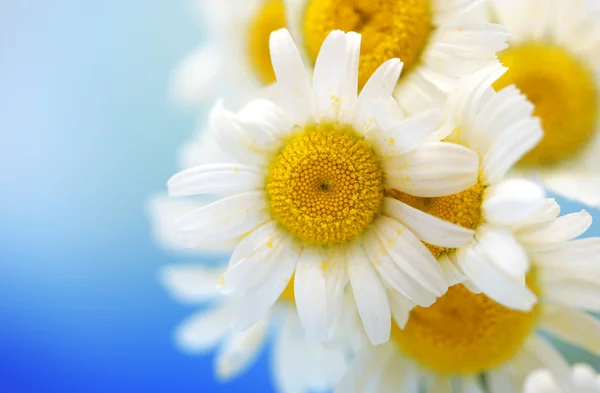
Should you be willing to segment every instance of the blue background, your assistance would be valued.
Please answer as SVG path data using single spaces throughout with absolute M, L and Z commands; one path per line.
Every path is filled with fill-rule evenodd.
M 164 190 L 166 179 L 176 171 L 175 156 L 178 146 L 192 134 L 198 115 L 177 109 L 168 100 L 168 77 L 178 61 L 201 41 L 201 28 L 194 16 L 192 1 L 176 0 L 0 0 L 0 332 L 0 392 L 207 392 L 272 391 L 265 353 L 247 374 L 225 386 L 212 379 L 211 357 L 190 357 L 178 352 L 172 344 L 172 329 L 194 309 L 172 302 L 157 280 L 158 268 L 181 259 L 160 250 L 152 243 L 145 211 L 145 199 L 153 192 Z M 581 209 L 577 204 L 565 204 L 564 212 Z M 588 234 L 600 235 L 598 222 Z

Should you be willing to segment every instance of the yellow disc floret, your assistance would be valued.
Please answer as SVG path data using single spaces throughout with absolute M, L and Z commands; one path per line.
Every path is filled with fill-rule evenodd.
M 482 222 L 482 214 L 481 209 L 485 187 L 481 184 L 477 184 L 469 189 L 459 193 L 442 197 L 428 198 L 421 198 L 408 195 L 395 190 L 388 190 L 389 195 L 415 208 L 442 219 L 469 229 L 476 229 Z M 437 258 L 451 251 L 452 249 L 425 244 L 428 248 L 436 258 Z
M 330 31 L 338 29 L 348 32 L 354 31 L 362 34 L 362 38 L 359 71 L 359 83 L 362 87 L 375 70 L 384 62 L 391 58 L 400 58 L 404 63 L 404 71 L 408 71 L 418 60 L 432 30 L 432 13 L 430 0 L 309 0 L 303 20 L 303 31 L 307 52 L 314 62 L 321 46 Z
M 368 144 L 349 127 L 335 124 L 321 124 L 303 129 L 288 142 L 274 159 L 269 169 L 266 186 L 272 216 L 290 232 L 305 242 L 323 245 L 344 243 L 358 236 L 364 231 L 379 212 L 383 197 L 383 186 L 382 177 L 377 158 Z
M 429 308 L 416 307 L 411 313 L 405 329 L 401 330 L 395 325 L 392 330 L 393 339 L 401 351 L 423 366 L 440 373 L 459 374 L 475 374 L 503 364 L 516 354 L 535 328 L 539 311 L 539 304 L 527 313 L 506 308 L 482 294 L 474 294 L 460 284 L 452 287 Z M 536 293 L 535 273 L 530 273 L 527 281 L 530 288 Z
M 272 66 L 269 45 L 270 33 L 285 26 L 284 6 L 282 0 L 266 0 L 253 19 L 250 25 L 250 31 L 248 35 L 248 57 L 257 76 L 265 85 L 275 81 L 275 75 Z
M 593 73 L 583 63 L 561 48 L 539 44 L 529 44 L 509 48 L 500 55 L 500 59 L 510 70 L 493 86 L 498 89 L 515 83 L 535 106 L 535 115 L 541 118 L 544 131 L 544 139 L 520 161 L 523 166 L 550 166 L 575 156 L 587 146 L 595 133 L 597 117 L 598 94 Z

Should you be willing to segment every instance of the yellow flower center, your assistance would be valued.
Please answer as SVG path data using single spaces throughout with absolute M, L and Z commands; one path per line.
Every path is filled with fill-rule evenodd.
M 482 184 L 477 184 L 469 189 L 459 193 L 442 197 L 428 198 L 423 198 L 411 196 L 400 192 L 396 190 L 388 190 L 389 195 L 415 208 L 434 216 L 469 229 L 476 229 L 482 222 L 482 216 L 481 209 L 485 188 Z M 432 254 L 437 258 L 451 251 L 452 249 L 425 244 Z
M 587 146 L 596 131 L 598 97 L 594 75 L 587 67 L 566 51 L 557 47 L 533 43 L 509 48 L 500 54 L 500 59 L 510 70 L 493 86 L 498 89 L 515 83 L 535 106 L 535 115 L 541 118 L 545 135 L 540 144 L 521 160 L 522 166 L 550 166 L 577 155 Z
M 411 313 L 406 327 L 401 331 L 394 323 L 392 331 L 393 340 L 402 352 L 423 366 L 440 373 L 459 374 L 475 374 L 501 365 L 514 356 L 534 330 L 539 313 L 539 304 L 527 313 L 506 308 L 482 294 L 474 294 L 460 284 L 452 287 L 429 308 L 416 307 Z M 530 273 L 527 279 L 528 285 L 534 292 L 538 292 L 535 283 L 535 273 Z
M 377 158 L 368 144 L 349 127 L 336 124 L 322 124 L 305 128 L 293 137 L 277 155 L 270 166 L 266 184 L 266 190 L 269 197 L 272 216 L 290 232 L 305 242 L 322 245 L 344 243 L 358 236 L 364 231 L 379 212 L 383 197 L 383 181 Z
M 303 32 L 307 51 L 312 60 L 315 61 L 322 43 L 331 30 L 339 29 L 347 32 L 354 31 L 362 34 L 362 38 L 359 71 L 359 83 L 361 88 L 373 73 L 382 63 L 391 58 L 400 58 L 404 63 L 404 72 L 408 71 L 418 60 L 426 44 L 432 30 L 432 13 L 430 0 L 309 0 L 305 13 L 303 23 Z
M 271 32 L 279 29 L 285 27 L 285 18 L 283 0 L 266 0 L 250 24 L 250 31 L 248 37 L 248 57 L 255 72 L 260 80 L 265 84 L 273 83 L 276 80 L 271 61 L 269 45 L 269 40 Z

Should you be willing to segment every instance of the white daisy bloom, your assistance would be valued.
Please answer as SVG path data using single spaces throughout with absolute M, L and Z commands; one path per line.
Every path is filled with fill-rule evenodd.
M 542 136 L 539 119 L 532 117 L 533 106 L 515 87 L 508 87 L 496 93 L 490 85 L 507 70 L 496 61 L 468 77 L 463 78 L 449 95 L 447 106 L 448 123 L 452 123 L 455 130 L 446 140 L 465 146 L 478 153 L 480 164 L 480 174 L 478 184 L 458 194 L 429 199 L 409 197 L 398 192 L 394 196 L 416 208 L 442 219 L 464 227 L 472 233 L 472 240 L 469 244 L 457 249 L 429 246 L 449 278 L 449 285 L 453 285 L 467 277 L 472 284 L 471 289 L 476 292 L 483 292 L 492 299 L 508 307 L 526 311 L 536 303 L 536 295 L 525 286 L 525 278 L 530 266 L 529 258 L 515 233 L 514 224 L 534 211 L 544 199 L 544 191 L 535 184 L 521 179 L 505 179 L 505 175 L 522 156 L 536 145 Z
M 480 4 L 482 0 L 318 0 L 285 0 L 288 25 L 309 64 L 314 64 L 321 44 L 331 30 L 355 31 L 364 35 L 359 72 L 359 86 L 363 86 L 376 69 L 389 58 L 400 58 L 404 64 L 404 71 L 394 95 L 398 102 L 419 110 L 430 101 L 431 84 L 445 90 L 452 88 L 459 77 L 472 73 L 496 58 L 496 53 L 507 47 L 508 31 L 502 26 L 484 21 L 464 23 L 459 20 L 460 16 Z
M 216 1 L 196 0 L 199 15 L 205 29 L 205 41 L 179 64 L 173 73 L 171 84 L 172 93 L 175 99 L 186 105 L 197 105 L 212 101 L 216 97 L 225 97 L 228 104 L 236 106 L 244 103 L 249 98 L 253 96 L 263 87 L 275 81 L 269 54 L 269 36 L 271 32 L 285 26 L 283 0 L 222 0 Z
M 573 367 L 571 378 L 577 393 L 600 393 L 600 377 L 592 367 L 586 364 L 578 364 Z M 523 393 L 563 393 L 552 374 L 547 370 L 536 370 L 527 377 L 524 388 Z
M 217 353 L 214 366 L 216 376 L 222 381 L 227 381 L 238 376 L 250 367 L 263 349 L 270 336 L 273 335 L 272 354 L 273 377 L 280 392 L 285 393 L 328 391 L 340 378 L 346 367 L 346 353 L 342 348 L 307 342 L 295 310 L 293 289 L 288 289 L 283 292 L 273 312 L 261 319 L 248 329 L 242 332 L 232 329 L 231 324 L 235 316 L 235 301 L 231 298 L 224 298 L 216 292 L 216 283 L 226 267 L 209 267 L 196 264 L 171 266 L 164 269 L 161 274 L 161 280 L 170 293 L 178 300 L 189 304 L 208 305 L 188 318 L 175 331 L 175 341 L 183 351 L 190 354 L 203 354 L 217 348 Z
M 510 70 L 494 85 L 497 89 L 514 83 L 535 105 L 535 115 L 541 118 L 545 136 L 540 144 L 521 160 L 518 166 L 521 170 L 539 178 L 551 191 L 592 206 L 600 206 L 600 50 L 600 30 L 597 25 L 600 18 L 600 2 L 595 0 L 488 0 L 487 11 L 492 21 L 505 25 L 511 31 L 510 48 L 500 54 L 499 58 Z
M 333 31 L 325 41 L 315 66 L 312 81 L 287 30 L 282 29 L 271 35 L 271 56 L 277 80 L 274 90 L 280 95 L 276 103 L 261 99 L 252 101 L 238 113 L 230 112 L 217 103 L 210 116 L 211 132 L 221 151 L 230 156 L 228 163 L 204 165 L 185 170 L 169 180 L 170 196 L 215 195 L 223 198 L 180 219 L 177 224 L 188 247 L 200 247 L 244 236 L 231 257 L 229 269 L 218 285 L 222 293 L 239 295 L 244 300 L 237 314 L 239 328 L 248 327 L 265 315 L 294 276 L 296 303 L 300 319 L 309 337 L 319 341 L 327 341 L 331 326 L 341 312 L 344 287 L 349 279 L 366 330 L 373 343 L 384 343 L 390 338 L 391 314 L 386 287 L 393 288 L 419 305 L 428 306 L 447 290 L 447 281 L 438 263 L 421 241 L 445 247 L 461 247 L 471 240 L 472 232 L 428 215 L 386 196 L 385 191 L 389 187 L 417 197 L 435 197 L 456 193 L 473 186 L 478 178 L 478 156 L 466 147 L 441 141 L 452 129 L 444 126 L 440 110 L 430 110 L 411 117 L 404 116 L 391 96 L 403 64 L 397 59 L 388 60 L 377 70 L 358 96 L 358 66 L 361 35 Z
M 522 393 L 524 379 L 531 371 L 542 368 L 547 369 L 562 393 L 582 393 L 574 384 L 570 367 L 560 354 L 539 332 L 548 333 L 559 339 L 587 350 L 596 355 L 600 355 L 600 321 L 584 311 L 600 312 L 600 238 L 572 239 L 582 234 L 590 226 L 590 215 L 584 212 L 557 217 L 560 209 L 554 200 L 544 200 L 536 212 L 515 225 L 521 241 L 528 244 L 527 251 L 532 256 L 533 267 L 527 277 L 527 285 L 541 300 L 533 309 L 525 312 L 504 307 L 483 294 L 475 294 L 462 284 L 455 285 L 430 308 L 418 307 L 405 313 L 406 322 L 401 321 L 392 329 L 392 338 L 389 343 L 360 353 L 346 373 L 336 391 L 340 393 L 366 392 L 393 393 Z

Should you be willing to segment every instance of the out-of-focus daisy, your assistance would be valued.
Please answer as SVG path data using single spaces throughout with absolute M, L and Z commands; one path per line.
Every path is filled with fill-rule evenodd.
M 398 101 L 418 102 L 423 95 L 427 96 L 430 83 L 445 90 L 453 87 L 457 78 L 474 72 L 496 58 L 496 52 L 506 48 L 507 32 L 503 26 L 486 23 L 463 23 L 458 21 L 461 15 L 479 4 L 482 0 L 285 0 L 288 24 L 304 55 L 311 63 L 315 62 L 321 44 L 330 31 L 337 29 L 360 32 L 364 38 L 360 57 L 359 86 L 363 86 L 376 69 L 390 58 L 400 58 L 404 64 L 404 72 L 395 94 Z
M 284 8 L 282 0 L 221 0 L 217 1 L 199 0 L 196 3 L 205 28 L 205 42 L 179 64 L 174 72 L 172 80 L 172 87 L 175 98 L 185 104 L 198 104 L 219 97 L 226 97 L 228 105 L 237 105 L 243 103 L 261 88 L 275 81 L 275 76 L 271 65 L 269 49 L 269 36 L 271 32 L 285 26 Z
M 385 188 L 392 187 L 412 196 L 433 197 L 457 193 L 477 183 L 478 169 L 477 155 L 463 146 L 440 141 L 452 130 L 444 125 L 440 110 L 430 110 L 405 119 L 391 96 L 403 64 L 397 59 L 388 60 L 374 74 L 357 97 L 360 34 L 335 31 L 328 36 L 316 62 L 312 84 L 300 55 L 286 29 L 271 34 L 271 56 L 278 82 L 274 89 L 280 96 L 276 103 L 264 100 L 251 101 L 240 113 L 231 113 L 218 104 L 211 113 L 210 128 L 220 150 L 231 157 L 228 163 L 195 166 L 176 175 L 169 182 L 170 196 L 206 194 L 224 197 L 180 219 L 177 226 L 191 248 L 242 237 L 230 260 L 229 268 L 219 284 L 221 293 L 240 295 L 242 302 L 237 314 L 239 328 L 248 327 L 265 315 L 294 276 L 295 298 L 300 320 L 311 339 L 326 340 L 332 325 L 341 312 L 344 287 L 349 279 L 364 326 L 373 344 L 387 342 L 390 333 L 391 313 L 385 286 L 390 286 L 419 305 L 428 306 L 447 290 L 447 282 L 438 263 L 421 241 L 445 247 L 460 247 L 469 242 L 472 235 L 468 230 L 413 209 L 405 213 L 388 210 L 388 199 L 396 206 L 408 206 L 385 197 Z
M 510 70 L 493 85 L 500 88 L 514 83 L 535 105 L 535 115 L 541 118 L 545 136 L 541 143 L 520 161 L 519 168 L 538 174 L 547 187 L 553 191 L 584 203 L 595 206 L 600 205 L 600 121 L 598 117 L 600 86 L 600 30 L 597 25 L 600 18 L 600 2 L 592 0 L 494 0 L 487 3 L 493 21 L 504 24 L 511 31 L 510 48 L 500 54 L 500 59 Z
M 343 393 L 363 392 L 400 393 L 417 393 L 421 391 L 440 393 L 488 392 L 493 393 L 520 393 L 526 376 L 530 371 L 540 368 L 548 369 L 563 393 L 580 393 L 572 384 L 570 367 L 558 352 L 539 332 L 549 333 L 557 338 L 590 351 L 596 355 L 600 354 L 600 321 L 583 311 L 600 312 L 600 252 L 600 238 L 569 240 L 585 232 L 590 224 L 590 216 L 584 212 L 557 217 L 560 208 L 552 199 L 541 202 L 537 212 L 515 224 L 520 241 L 527 245 L 534 265 L 527 277 L 527 285 L 541 300 L 532 310 L 524 312 L 504 307 L 483 294 L 475 294 L 462 284 L 455 285 L 430 308 L 418 307 L 406 313 L 405 320 L 396 319 L 390 343 L 362 352 L 350 367 L 336 391 Z
M 294 292 L 291 284 L 280 296 L 273 311 L 245 331 L 235 331 L 231 326 L 235 316 L 235 300 L 231 298 L 224 298 L 216 292 L 216 283 L 226 267 L 210 267 L 199 265 L 177 265 L 165 268 L 161 275 L 162 282 L 174 297 L 182 302 L 208 306 L 187 318 L 176 330 L 175 337 L 178 346 L 184 351 L 191 354 L 201 354 L 216 348 L 215 373 L 220 380 L 227 381 L 239 375 L 252 365 L 257 356 L 267 343 L 269 336 L 274 335 L 272 347 L 272 374 L 279 392 L 286 393 L 329 391 L 340 378 L 346 368 L 346 355 L 343 348 L 308 342 L 298 319 L 294 304 Z
M 492 89 L 491 84 L 507 70 L 497 62 L 493 62 L 487 67 L 460 81 L 448 98 L 447 113 L 456 130 L 446 139 L 468 147 L 479 154 L 480 172 L 478 184 L 458 194 L 434 198 L 415 198 L 392 190 L 391 195 L 423 211 L 445 220 L 469 229 L 473 235 L 473 241 L 459 249 L 453 249 L 429 246 L 431 251 L 451 278 L 450 285 L 460 282 L 465 274 L 472 283 L 474 292 L 483 291 L 487 296 L 508 307 L 523 310 L 530 310 L 536 300 L 536 296 L 525 284 L 525 278 L 530 266 L 527 254 L 515 235 L 514 224 L 537 209 L 544 197 L 543 190 L 533 183 L 517 179 L 506 180 L 505 176 L 508 170 L 542 138 L 539 119 L 532 117 L 533 106 L 515 87 L 508 87 L 497 93 Z M 407 210 L 406 206 L 400 206 L 397 211 Z
M 573 367 L 571 378 L 577 393 L 600 393 L 600 377 L 592 367 L 586 364 L 578 364 Z M 527 377 L 524 388 L 523 393 L 564 393 L 560 388 L 552 374 L 547 370 L 536 370 Z

